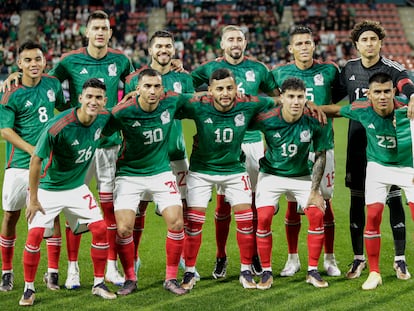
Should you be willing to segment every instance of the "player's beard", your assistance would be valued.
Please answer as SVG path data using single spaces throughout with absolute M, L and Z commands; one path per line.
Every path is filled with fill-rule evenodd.
M 239 60 L 243 55 L 243 51 L 241 50 L 231 50 L 230 52 L 230 56 L 234 59 Z
M 168 57 L 163 56 L 159 57 L 160 56 L 153 58 L 153 59 L 156 63 L 163 67 L 168 66 L 170 63 L 172 58 L 169 54 Z

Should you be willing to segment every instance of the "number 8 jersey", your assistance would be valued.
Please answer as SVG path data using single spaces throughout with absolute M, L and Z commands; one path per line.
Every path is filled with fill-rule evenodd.
M 65 103 L 61 85 L 58 79 L 47 75 L 43 75 L 39 83 L 33 87 L 29 87 L 22 85 L 0 94 L 0 128 L 11 128 L 25 141 L 33 146 L 36 144 L 42 130 L 46 124 L 54 115 L 54 108 L 63 108 Z M 7 142 L 6 149 L 6 168 L 19 168 L 28 169 L 30 161 L 30 154 L 13 146 L 11 143 Z

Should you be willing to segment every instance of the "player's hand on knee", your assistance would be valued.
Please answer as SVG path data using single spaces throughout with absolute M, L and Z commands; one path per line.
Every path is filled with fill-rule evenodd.
M 45 212 L 43 208 L 40 203 L 41 202 L 35 201 L 37 202 L 30 202 L 27 207 L 25 213 L 26 220 L 27 220 L 29 224 L 30 224 L 38 211 L 42 213 L 43 214 L 45 214 Z
M 311 191 L 311 193 L 309 197 L 307 206 L 315 206 L 319 209 L 324 213 L 326 208 L 325 202 L 322 196 L 319 191 Z

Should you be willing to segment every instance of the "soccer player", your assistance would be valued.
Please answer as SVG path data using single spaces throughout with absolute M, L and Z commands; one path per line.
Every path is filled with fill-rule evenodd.
M 247 46 L 247 42 L 245 35 L 239 27 L 230 25 L 223 28 L 220 46 L 223 51 L 223 56 L 202 65 L 195 69 L 192 73 L 194 87 L 197 88 L 203 84 L 207 84 L 211 75 L 216 69 L 223 68 L 230 69 L 234 74 L 236 79 L 237 91 L 243 94 L 257 96 L 260 91 L 272 96 L 278 95 L 277 87 L 269 70 L 264 64 L 246 57 L 244 53 Z M 227 259 L 226 252 L 226 245 L 231 218 L 231 208 L 219 186 L 217 189 L 217 205 L 215 213 L 216 235 L 217 252 L 216 255 L 216 264 L 212 274 L 214 278 L 223 278 L 226 274 Z M 264 147 L 261 135 L 259 131 L 247 131 L 242 146 L 242 150 L 245 157 L 246 169 L 249 176 L 253 193 L 255 190 L 259 168 L 258 160 L 264 155 Z M 255 274 L 261 274 L 261 266 L 256 250 L 253 260 L 253 270 Z M 252 207 L 255 214 L 255 206 L 253 201 Z
M 384 207 L 390 187 L 396 185 L 404 189 L 412 213 L 414 213 L 414 197 L 413 172 L 412 168 L 403 167 L 399 161 L 398 153 L 399 149 L 394 122 L 394 110 L 406 106 L 407 100 L 394 97 L 395 93 L 392 77 L 388 73 L 377 72 L 369 78 L 369 87 L 366 94 L 368 98 L 355 101 L 351 104 L 343 107 L 327 106 L 325 112 L 329 115 L 346 117 L 358 121 L 365 129 L 367 140 L 367 146 L 366 151 L 367 161 L 365 187 L 365 199 L 367 207 L 367 221 L 364 233 L 364 237 L 370 273 L 367 279 L 361 287 L 365 290 L 372 290 L 382 283 L 379 266 L 381 238 L 380 228 Z M 395 260 L 394 265 L 399 279 L 408 280 L 409 275 L 407 270 L 402 271 L 401 266 L 406 267 Z
M 397 94 L 403 94 L 410 98 L 409 109 L 409 116 L 414 104 L 414 85 L 410 79 L 406 70 L 402 65 L 380 55 L 381 48 L 385 33 L 384 28 L 376 21 L 363 21 L 355 25 L 351 33 L 351 40 L 360 54 L 359 58 L 350 60 L 341 71 L 341 84 L 346 88 L 344 94 L 348 96 L 351 103 L 358 99 L 365 97 L 368 89 L 368 79 L 377 72 L 387 72 L 392 78 L 393 83 L 397 90 Z M 351 119 L 349 123 L 346 171 L 346 186 L 350 188 L 351 197 L 350 204 L 350 228 L 354 259 L 350 269 L 345 276 L 350 279 L 358 278 L 366 265 L 363 246 L 363 232 L 365 225 L 365 213 L 364 209 L 365 203 L 364 193 L 365 189 L 366 149 L 367 140 L 364 127 L 356 120 Z M 401 193 L 399 187 L 391 187 L 386 203 L 390 206 L 390 222 L 393 233 L 395 250 L 394 267 L 399 278 L 409 278 L 410 274 L 407 269 L 405 258 L 406 237 L 405 216 L 401 200 Z
M 157 70 L 162 75 L 162 83 L 165 91 L 172 91 L 178 93 L 194 93 L 194 90 L 191 76 L 185 72 L 178 72 L 173 69 L 172 61 L 175 54 L 174 41 L 173 35 L 169 31 L 162 30 L 155 32 L 149 40 L 149 47 L 148 51 L 151 58 L 150 68 Z M 188 172 L 188 163 L 181 122 L 180 120 L 174 120 L 169 140 L 169 156 L 171 168 L 173 173 L 176 177 L 176 181 L 180 191 L 183 206 L 186 207 L 185 197 L 186 191 L 186 184 L 185 180 Z M 134 241 L 136 250 L 135 255 L 136 267 L 138 266 L 139 258 L 137 253 L 142 233 L 144 229 L 146 212 L 148 201 L 144 201 L 140 203 L 140 208 L 135 221 L 134 232 Z M 128 93 L 135 90 L 138 83 L 138 77 L 141 71 L 149 67 L 145 66 L 127 76 L 125 84 L 125 92 Z M 143 200 L 148 200 L 152 199 L 144 196 Z
M 35 42 L 27 41 L 19 47 L 17 64 L 22 72 L 21 85 L 14 87 L 9 91 L 0 94 L 0 115 L 0 134 L 6 141 L 6 163 L 2 195 L 2 206 L 4 211 L 0 239 L 2 258 L 2 277 L 0 287 L 0 291 L 12 291 L 14 277 L 12 264 L 14 255 L 16 236 L 16 225 L 22 210 L 26 204 L 27 193 L 29 178 L 29 163 L 41 131 L 47 121 L 53 117 L 55 108 L 64 109 L 65 103 L 61 85 L 56 78 L 43 74 L 46 62 L 41 46 Z M 61 241 L 60 226 L 52 237 L 47 239 L 48 257 L 48 271 L 46 278 L 48 289 L 59 289 L 58 282 L 58 267 Z M 59 223 L 57 218 L 57 227 Z
M 171 170 L 168 151 L 170 134 L 174 121 L 174 115 L 179 107 L 177 103 L 178 96 L 164 95 L 161 74 L 152 68 L 148 68 L 141 71 L 138 77 L 137 96 L 120 105 L 113 108 L 111 122 L 104 134 L 110 133 L 116 130 L 122 130 L 123 145 L 117 164 L 114 195 L 115 213 L 117 225 L 117 249 L 124 269 L 126 280 L 122 288 L 117 291 L 118 295 L 127 295 L 132 293 L 137 287 L 136 275 L 134 267 L 134 251 L 133 230 L 139 203 L 145 194 L 149 194 L 157 205 L 157 211 L 164 219 L 167 225 L 166 252 L 166 272 L 164 288 L 177 295 L 182 295 L 188 292 L 180 286 L 177 280 L 178 267 L 184 241 L 183 214 L 181 199 L 175 178 Z
M 323 177 L 326 157 L 326 142 L 321 124 L 314 118 L 304 112 L 304 108 L 306 100 L 306 88 L 304 82 L 298 78 L 291 77 L 286 79 L 281 86 L 281 106 L 257 115 L 252 122 L 252 127 L 263 130 L 267 147 L 265 157 L 260 160 L 260 171 L 256 194 L 256 201 L 258 213 L 257 244 L 263 268 L 261 279 L 257 285 L 258 289 L 269 289 L 273 282 L 273 277 L 271 263 L 272 248 L 273 244 L 271 226 L 273 217 L 277 210 L 277 202 L 282 194 L 287 194 L 298 201 L 298 210 L 307 216 L 309 222 L 307 242 L 308 246 L 308 266 L 306 282 L 318 288 L 327 287 L 328 283 L 322 279 L 318 271 L 318 262 L 324 241 L 323 215 L 325 211 L 325 203 L 320 191 L 320 184 Z M 315 154 L 315 162 L 311 171 L 308 165 L 308 158 L 312 147 Z
M 212 191 L 213 186 L 221 187 L 234 212 L 237 229 L 237 240 L 239 248 L 241 265 L 241 271 L 239 279 L 244 288 L 256 288 L 251 268 L 255 245 L 255 238 L 253 226 L 253 212 L 251 206 L 251 190 L 249 178 L 244 165 L 240 159 L 242 142 L 249 122 L 255 114 L 275 104 L 272 97 L 264 97 L 246 96 L 242 98 L 236 97 L 237 88 L 236 79 L 232 71 L 226 68 L 214 70 L 210 78 L 208 95 L 192 99 L 192 105 L 181 107 L 181 117 L 195 120 L 197 131 L 190 160 L 189 174 L 187 176 L 187 200 L 188 210 L 187 215 L 186 240 L 184 249 L 186 268 L 182 284 L 184 288 L 190 290 L 196 282 L 195 271 L 196 261 L 201 244 L 202 230 L 206 215 L 206 210 Z
M 108 290 L 104 282 L 104 275 L 108 249 L 106 226 L 98 206 L 91 192 L 85 184 L 85 175 L 98 145 L 100 136 L 103 128 L 109 120 L 110 113 L 104 109 L 106 103 L 105 84 L 98 79 L 92 78 L 84 83 L 83 90 L 79 98 L 80 107 L 66 110 L 51 120 L 41 134 L 30 162 L 29 175 L 29 200 L 25 215 L 29 225 L 29 229 L 23 256 L 25 286 L 24 293 L 19 302 L 20 305 L 27 306 L 33 305 L 35 298 L 35 291 L 34 282 L 40 258 L 40 246 L 45 230 L 53 227 L 53 220 L 60 212 L 64 213 L 67 221 L 74 233 L 79 234 L 88 231 L 92 232 L 91 254 L 94 270 L 94 283 L 91 294 L 107 299 L 115 299 L 116 295 Z
M 276 84 L 281 85 L 288 77 L 296 77 L 302 79 L 306 86 L 306 98 L 319 106 L 338 102 L 341 98 L 334 98 L 339 86 L 339 70 L 335 63 L 329 62 L 323 62 L 313 59 L 313 55 L 315 50 L 315 45 L 311 28 L 301 26 L 297 26 L 291 31 L 290 35 L 289 52 L 293 55 L 294 61 L 285 65 L 275 67 L 272 71 Z M 334 138 L 332 124 L 332 119 L 328 119 L 328 123 L 323 129 L 325 133 L 323 136 L 327 139 L 326 162 L 325 169 L 321 183 L 321 192 L 326 204 L 326 209 L 324 215 L 324 231 L 325 235 L 324 244 L 325 253 L 324 258 L 324 268 L 329 276 L 340 276 L 341 274 L 336 262 L 334 254 L 334 239 L 335 227 L 334 216 L 332 208 L 332 200 L 334 185 Z M 300 215 L 297 211 L 297 202 L 288 199 L 288 205 L 285 218 L 285 227 L 288 246 L 288 259 L 283 270 L 280 272 L 281 276 L 293 276 L 300 268 L 300 263 L 298 253 L 298 238 L 301 225 L 301 219 Z M 311 158 L 315 158 L 313 152 L 310 152 Z

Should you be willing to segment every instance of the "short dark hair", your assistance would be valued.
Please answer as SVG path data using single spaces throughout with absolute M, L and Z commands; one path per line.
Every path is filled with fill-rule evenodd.
M 138 82 L 141 81 L 144 76 L 148 76 L 153 77 L 159 76 L 161 79 L 161 75 L 157 70 L 150 68 L 146 68 L 139 72 L 138 78 Z
M 357 23 L 354 27 L 351 32 L 350 37 L 354 45 L 355 45 L 362 33 L 366 32 L 367 31 L 372 31 L 377 34 L 380 40 L 384 39 L 386 35 L 385 30 L 378 21 L 364 20 L 364 21 Z
M 153 42 L 155 38 L 170 38 L 174 44 L 174 37 L 172 33 L 166 30 L 160 30 L 158 31 L 157 31 L 150 37 L 149 42 L 149 46 L 152 46 Z
M 289 35 L 290 41 L 291 41 L 294 35 L 303 34 L 308 34 L 312 36 L 313 36 L 313 32 L 312 32 L 311 28 L 308 27 L 303 25 L 297 25 L 290 31 Z
M 97 10 L 93 12 L 88 16 L 87 22 L 87 26 L 89 24 L 91 20 L 98 19 L 110 20 L 109 19 L 109 17 L 107 13 L 101 10 Z
M 369 85 L 370 85 L 375 82 L 378 83 L 383 83 L 392 82 L 392 77 L 387 73 L 383 72 L 379 72 L 374 74 L 369 78 Z
M 283 93 L 288 90 L 295 90 L 306 91 L 306 87 L 304 81 L 298 78 L 294 77 L 290 77 L 285 80 L 284 81 L 281 86 L 281 93 Z
M 218 68 L 220 69 L 216 69 L 211 75 L 209 79 L 209 85 L 211 85 L 212 81 L 215 80 L 221 80 L 231 77 L 229 78 L 233 78 L 234 81 L 236 81 L 235 77 L 232 71 L 226 68 Z
M 41 45 L 38 43 L 30 40 L 25 42 L 19 47 L 18 53 L 21 54 L 24 50 L 28 50 L 37 49 L 41 50 L 43 54 L 43 49 Z
M 82 87 L 82 90 L 84 90 L 89 87 L 94 88 L 98 88 L 103 90 L 106 91 L 106 87 L 105 83 L 100 80 L 96 78 L 93 78 L 86 80 Z

